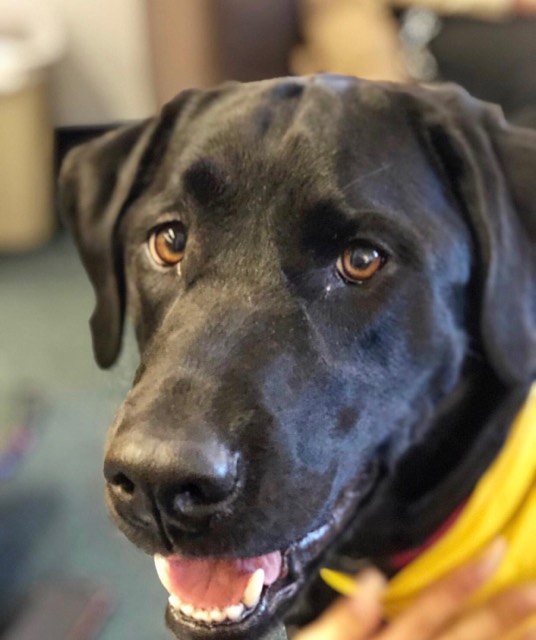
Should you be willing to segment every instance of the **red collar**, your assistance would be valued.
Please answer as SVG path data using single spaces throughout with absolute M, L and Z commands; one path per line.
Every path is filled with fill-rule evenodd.
M 427 549 L 437 542 L 455 523 L 463 510 L 465 506 L 465 501 L 457 508 L 423 544 L 418 547 L 399 552 L 390 557 L 389 561 L 392 567 L 398 571 L 400 570 L 420 555 Z

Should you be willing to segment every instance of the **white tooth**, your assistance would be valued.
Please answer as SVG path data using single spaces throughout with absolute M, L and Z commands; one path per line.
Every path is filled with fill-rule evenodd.
M 229 620 L 233 621 L 237 621 L 241 616 L 244 610 L 244 606 L 241 602 L 240 604 L 230 606 L 224 609 L 226 615 Z
M 203 610 L 202 612 L 202 616 L 200 619 L 205 622 L 208 623 L 212 622 L 211 621 L 211 615 L 210 611 L 206 610 Z
M 170 605 L 173 609 L 178 610 L 182 607 L 182 603 L 179 597 L 173 594 L 171 594 L 168 600 Z
M 161 582 L 168 592 L 170 594 L 172 590 L 171 585 L 168 568 L 169 570 L 168 562 L 165 557 L 158 554 L 157 553 L 154 557 L 155 566 L 158 576 Z
M 191 617 L 194 610 L 194 606 L 188 603 L 185 603 L 180 606 L 180 611 L 185 615 Z
M 191 615 L 191 617 L 197 620 L 207 622 L 208 620 L 208 612 L 203 610 L 198 609 L 194 609 Z
M 223 622 L 226 618 L 226 616 L 225 612 L 220 609 L 214 609 L 210 611 L 210 617 L 211 621 L 219 623 L 219 622 Z
M 250 578 L 243 595 L 242 601 L 246 607 L 251 608 L 255 607 L 259 602 L 264 584 L 265 571 L 260 567 L 254 572 Z

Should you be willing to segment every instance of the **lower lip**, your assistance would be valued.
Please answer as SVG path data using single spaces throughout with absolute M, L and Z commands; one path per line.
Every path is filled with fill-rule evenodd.
M 255 627 L 257 634 L 265 621 L 266 625 L 283 603 L 290 600 L 298 590 L 299 585 L 296 581 L 284 586 L 278 581 L 265 589 L 258 603 L 254 608 L 247 610 L 239 620 L 235 621 L 228 620 L 221 622 L 208 622 L 200 621 L 187 617 L 168 604 L 166 611 L 166 621 L 168 626 L 177 638 L 181 638 L 185 629 L 190 629 L 192 637 L 200 638 L 217 637 L 223 633 L 223 637 L 227 637 L 227 633 L 232 633 L 232 637 L 251 638 L 252 631 Z

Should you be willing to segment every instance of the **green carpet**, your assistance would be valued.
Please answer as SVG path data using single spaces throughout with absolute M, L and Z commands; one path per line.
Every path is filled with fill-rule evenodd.
M 99 637 L 103 640 L 162 640 L 170 637 L 162 619 L 167 596 L 157 579 L 151 560 L 128 543 L 108 520 L 103 504 L 102 453 L 106 428 L 131 378 L 136 355 L 132 347 L 113 373 L 99 371 L 93 361 L 87 324 L 93 302 L 93 294 L 69 240 L 61 236 L 44 250 L 26 256 L 0 257 L 0 402 L 4 407 L 31 388 L 42 398 L 35 426 L 35 442 L 14 475 L 0 481 L 0 618 L 34 585 L 64 577 L 86 579 L 106 586 L 116 600 L 116 611 Z M 0 424 L 0 443 L 2 434 L 10 425 Z

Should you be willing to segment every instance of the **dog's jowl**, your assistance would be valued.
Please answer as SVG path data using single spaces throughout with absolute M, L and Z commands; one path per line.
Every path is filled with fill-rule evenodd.
M 477 101 L 455 87 L 428 89 L 365 82 L 333 75 L 242 84 L 182 93 L 153 118 L 112 132 L 71 152 L 62 171 L 62 205 L 97 297 L 91 324 L 95 356 L 101 367 L 110 367 L 119 355 L 123 322 L 127 314 L 133 319 L 140 350 L 139 370 L 110 430 L 104 468 L 108 506 L 118 526 L 132 542 L 155 557 L 159 575 L 171 595 L 166 621 L 178 638 L 254 638 L 274 620 L 281 619 L 318 574 L 321 563 L 363 558 L 384 562 L 399 552 L 419 546 L 461 506 L 501 449 L 536 371 L 536 133 L 507 126 L 496 108 Z

